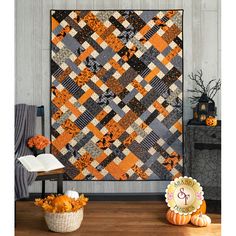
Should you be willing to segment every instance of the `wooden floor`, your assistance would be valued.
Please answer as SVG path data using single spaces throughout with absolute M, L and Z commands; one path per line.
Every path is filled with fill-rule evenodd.
M 221 216 L 218 214 L 207 214 L 212 218 L 212 223 L 210 226 L 201 228 L 189 224 L 184 226 L 175 226 L 168 223 L 165 218 L 165 214 L 167 210 L 166 202 L 162 201 L 150 201 L 146 202 L 140 201 L 90 201 L 85 208 L 84 215 L 84 219 L 80 228 L 76 232 L 62 234 L 72 236 L 76 235 L 83 236 L 130 236 L 150 236 L 154 235 L 177 236 L 217 236 L 221 235 Z M 29 201 L 20 201 L 16 203 L 16 223 L 15 236 L 26 236 L 31 235 L 44 236 L 51 235 L 49 236 L 63 235 L 59 233 L 53 233 L 48 230 L 45 222 L 44 221 L 43 214 L 40 209 L 33 205 L 33 202 Z

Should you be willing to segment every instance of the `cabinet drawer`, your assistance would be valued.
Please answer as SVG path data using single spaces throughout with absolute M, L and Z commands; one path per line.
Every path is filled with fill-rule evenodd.
M 205 127 L 207 128 L 199 129 L 195 129 L 194 136 L 194 142 L 197 143 L 206 143 L 220 144 L 221 142 L 221 130 L 217 127 Z

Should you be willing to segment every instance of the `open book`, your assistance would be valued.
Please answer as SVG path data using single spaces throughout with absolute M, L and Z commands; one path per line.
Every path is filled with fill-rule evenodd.
M 50 154 L 41 154 L 36 157 L 32 155 L 23 156 L 19 158 L 18 159 L 29 172 L 36 172 L 45 171 L 49 171 L 57 169 L 64 168 L 64 166 L 58 161 L 54 155 Z

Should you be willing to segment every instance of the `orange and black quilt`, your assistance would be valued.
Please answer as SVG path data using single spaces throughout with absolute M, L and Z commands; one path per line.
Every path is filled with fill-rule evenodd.
M 51 10 L 51 137 L 51 152 L 65 165 L 66 173 L 72 180 L 169 180 L 182 175 L 183 165 L 183 151 L 182 130 L 183 104 L 182 99 L 183 85 L 182 81 L 183 69 L 183 47 L 182 32 L 183 10 L 111 10 L 107 11 L 71 10 Z

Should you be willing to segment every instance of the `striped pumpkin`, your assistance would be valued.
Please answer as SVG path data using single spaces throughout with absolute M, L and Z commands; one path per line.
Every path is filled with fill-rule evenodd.
M 184 225 L 189 223 L 191 219 L 191 215 L 181 215 L 169 209 L 167 212 L 166 217 L 168 221 L 172 224 L 177 225 Z
M 211 222 L 211 221 L 210 217 L 204 214 L 201 213 L 197 215 L 193 215 L 191 218 L 191 223 L 194 225 L 201 227 L 207 226 L 212 223 Z

